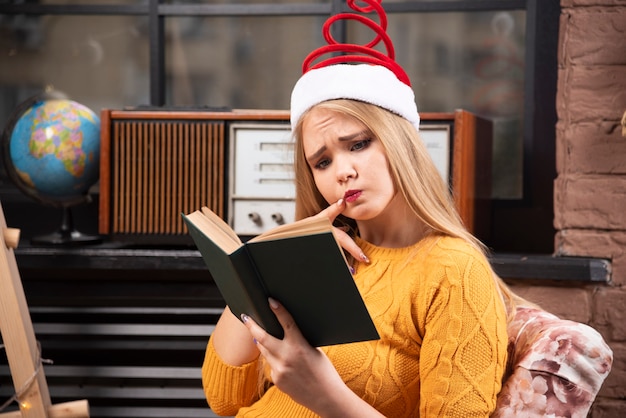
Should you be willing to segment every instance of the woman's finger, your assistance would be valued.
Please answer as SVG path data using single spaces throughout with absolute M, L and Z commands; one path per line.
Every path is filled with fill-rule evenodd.
M 339 228 L 334 228 L 333 231 L 336 239 L 342 248 L 356 259 L 364 262 L 369 263 L 370 261 L 360 248 L 354 241 L 346 232 Z
M 334 222 L 335 218 L 341 214 L 345 208 L 345 203 L 344 199 L 339 199 L 338 201 L 330 205 L 313 217 L 319 218 L 324 217 L 329 219 L 331 223 Z
M 258 325 L 254 319 L 243 313 L 241 316 L 242 321 L 248 330 L 251 336 L 252 341 L 256 344 L 257 348 L 263 356 L 267 357 L 269 354 L 266 349 L 266 345 L 272 345 L 273 340 L 280 341 L 274 337 L 270 334 L 265 331 L 262 327 Z
M 363 251 L 345 231 L 335 226 L 334 231 L 335 237 L 342 248 L 356 259 L 369 264 L 370 261 Z M 318 217 L 327 217 L 332 223 L 338 215 L 339 216 L 345 208 L 345 203 L 344 199 L 339 199 L 338 201 L 330 205 L 315 216 Z
M 295 321 L 289 312 L 285 309 L 283 305 L 276 300 L 270 297 L 268 301 L 272 310 L 276 316 L 284 331 L 284 339 L 305 341 Z
M 284 332 L 283 340 L 287 340 L 287 339 L 298 342 L 306 342 L 295 322 L 295 321 L 289 312 L 279 302 L 272 298 L 268 298 L 268 302 L 282 327 Z M 242 317 L 242 321 L 248 329 L 254 340 L 258 344 L 271 350 L 281 341 L 268 333 L 261 327 L 250 317 L 244 314 Z

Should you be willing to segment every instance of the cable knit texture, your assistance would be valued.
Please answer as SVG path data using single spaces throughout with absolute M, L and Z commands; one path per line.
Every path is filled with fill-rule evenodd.
M 455 238 L 431 236 L 410 247 L 395 249 L 377 247 L 361 240 L 356 241 L 372 261 L 370 265 L 358 264 L 354 278 L 380 334 L 380 340 L 325 347 L 324 350 L 347 385 L 356 393 L 387 417 L 488 417 L 494 410 L 506 363 L 507 349 L 506 312 L 498 296 L 490 267 L 484 256 L 463 241 Z M 204 389 L 209 403 L 216 413 L 241 417 L 316 417 L 314 413 L 297 404 L 275 387 L 271 387 L 260 400 L 256 395 L 256 376 L 249 370 L 256 370 L 255 363 L 236 368 L 223 363 L 209 342 L 202 372 Z

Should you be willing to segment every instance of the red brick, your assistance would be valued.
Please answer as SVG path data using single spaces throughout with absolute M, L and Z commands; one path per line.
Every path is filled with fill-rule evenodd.
M 579 122 L 620 121 L 626 106 L 626 72 L 624 66 L 617 65 L 613 66 L 569 66 L 559 70 L 556 102 L 558 119 L 568 124 L 573 124 Z
M 610 285 L 587 287 L 591 301 L 591 324 L 601 332 L 614 352 L 614 365 L 592 409 L 590 416 L 596 418 L 618 417 L 626 414 L 626 321 L 624 317 L 626 295 L 620 286 L 626 286 L 626 217 L 620 212 L 626 212 L 624 176 L 626 163 L 624 143 L 626 138 L 621 137 L 619 123 L 626 107 L 626 2 L 622 0 L 561 0 L 562 12 L 560 24 L 558 62 L 559 74 L 556 106 L 559 120 L 557 127 L 557 170 L 559 175 L 555 183 L 555 227 L 560 230 L 555 236 L 556 255 L 588 256 L 611 259 L 612 281 Z M 546 301 L 552 305 L 561 303 L 556 293 L 556 302 Z M 567 312 L 567 306 L 554 307 Z M 586 304 L 580 311 L 589 312 Z M 581 302 L 575 299 L 571 305 Z
M 612 399 L 608 399 L 599 395 L 593 405 L 590 411 L 589 416 L 591 418 L 613 418 L 617 417 L 626 416 L 626 402 Z
M 618 256 L 623 252 L 621 245 L 623 245 L 622 241 L 625 237 L 620 237 L 620 232 L 589 230 L 584 230 L 566 229 L 561 231 L 556 237 L 556 250 L 557 255 L 595 257 L 613 259 Z
M 626 289 L 616 288 L 608 288 L 598 290 L 593 299 L 594 303 L 594 316 L 592 325 L 601 332 L 604 337 L 611 341 L 616 342 L 626 343 Z
M 572 228 L 583 229 L 621 230 L 626 225 L 626 179 L 615 176 L 593 175 L 586 176 L 573 174 L 571 175 L 559 175 L 555 182 L 555 195 L 554 199 L 555 209 L 555 225 L 557 229 L 568 229 Z
M 561 17 L 559 62 L 560 66 L 575 65 L 626 65 L 626 7 L 613 7 L 611 8 L 591 8 L 571 9 L 564 11 Z
M 621 136 L 621 125 L 616 121 L 599 121 L 594 123 L 588 122 L 573 124 L 566 124 L 560 121 L 557 125 L 557 172 L 566 174 L 573 173 L 598 174 L 626 174 L 626 138 Z
M 532 302 L 537 304 L 544 309 L 562 318 L 584 323 L 589 323 L 591 319 L 591 298 L 588 290 L 582 288 L 572 287 L 561 287 L 530 285 L 516 283 L 509 285 L 513 291 L 522 297 Z

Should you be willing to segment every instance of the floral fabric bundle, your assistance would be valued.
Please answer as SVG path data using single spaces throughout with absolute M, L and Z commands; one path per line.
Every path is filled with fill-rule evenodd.
M 515 318 L 509 326 L 509 364 L 502 390 L 498 397 L 497 409 L 492 417 L 504 418 L 513 417 L 560 417 L 585 418 L 601 386 L 611 369 L 613 357 L 612 351 L 597 331 L 584 324 L 561 319 L 554 315 L 536 308 L 523 307 L 518 309 Z

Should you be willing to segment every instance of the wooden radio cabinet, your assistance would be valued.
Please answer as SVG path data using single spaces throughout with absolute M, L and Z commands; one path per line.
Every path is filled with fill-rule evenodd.
M 290 162 L 293 149 L 290 142 L 289 112 L 258 110 L 209 111 L 155 110 L 106 110 L 101 111 L 101 148 L 99 214 L 99 232 L 115 239 L 140 243 L 167 244 L 190 243 L 180 214 L 207 206 L 229 222 L 239 235 L 254 235 L 279 223 L 293 220 L 293 182 Z M 466 111 L 460 110 L 450 113 L 422 113 L 421 135 L 442 175 L 450 184 L 461 216 L 468 228 L 479 235 L 488 222 L 491 181 L 491 122 Z

